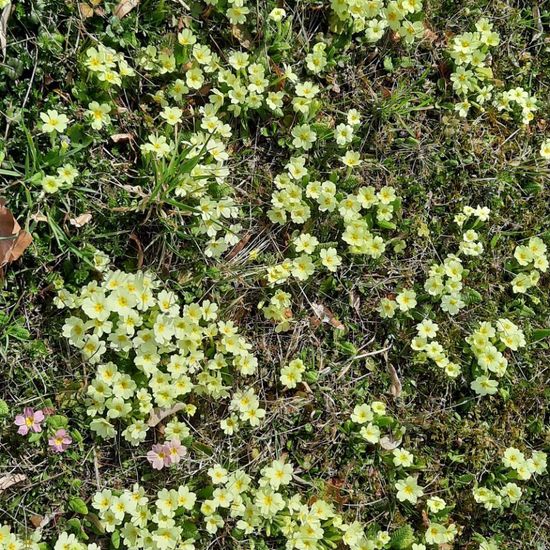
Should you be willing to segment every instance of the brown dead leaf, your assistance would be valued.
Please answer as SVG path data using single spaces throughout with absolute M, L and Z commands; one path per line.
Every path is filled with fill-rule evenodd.
M 233 25 L 231 28 L 232 35 L 237 39 L 241 46 L 242 46 L 246 49 L 251 49 L 251 36 L 242 26 Z
M 23 253 L 32 241 L 32 236 L 27 231 L 23 230 L 13 216 L 9 209 L 6 208 L 4 199 L 0 199 L 0 268 L 9 263 L 16 261 Z
M 114 10 L 114 14 L 117 18 L 121 19 L 127 15 L 131 11 L 139 5 L 139 0 L 121 0 Z
M 45 516 L 33 515 L 29 518 L 32 524 L 36 529 L 42 529 L 58 516 L 59 516 L 59 512 L 55 512 L 57 513 L 52 513 Z
M 154 427 L 158 425 L 161 421 L 170 416 L 184 409 L 186 405 L 181 402 L 179 402 L 169 408 L 154 408 L 151 412 L 147 423 L 149 427 Z
M 357 314 L 360 315 L 360 303 L 361 305 L 359 293 L 356 293 L 353 289 L 350 291 L 349 298 L 350 304 Z
M 87 19 L 93 16 L 94 15 L 94 11 L 93 7 L 86 3 L 79 3 L 78 6 L 79 12 L 83 20 Z
M 430 525 L 430 521 L 427 513 L 426 510 L 422 510 L 421 514 L 422 518 L 422 523 L 425 528 L 428 528 Z
M 141 242 L 138 238 L 134 233 L 132 233 L 129 238 L 134 242 L 135 242 L 137 250 L 137 269 L 141 269 L 143 265 L 144 257 L 143 248 Z
M 9 0 L 7 4 L 3 9 L 0 15 L 0 48 L 2 52 L 4 60 L 6 56 L 7 42 L 7 25 L 9 17 L 10 17 L 12 4 Z
M 345 328 L 341 321 L 337 319 L 330 309 L 322 304 L 318 303 L 312 303 L 311 306 L 316 316 L 324 323 L 330 324 L 332 326 L 340 330 L 344 330 Z
M 26 480 L 27 476 L 24 474 L 9 474 L 0 478 L 0 493 L 12 486 L 22 482 Z
M 147 198 L 150 196 L 145 192 L 144 192 L 141 186 L 133 186 L 125 184 L 121 186 L 121 187 L 129 193 L 137 195 L 142 198 Z
M 331 501 L 336 503 L 340 506 L 343 506 L 349 499 L 347 495 L 346 485 L 346 481 L 344 479 L 337 477 L 332 477 L 325 485 L 325 491 L 327 498 Z
M 238 254 L 239 254 L 249 241 L 252 235 L 251 233 L 248 233 L 235 245 L 231 251 L 227 254 L 226 259 L 228 261 L 232 259 Z
M 87 224 L 92 220 L 92 214 L 90 213 L 85 213 L 81 214 L 75 218 L 71 218 L 69 221 L 70 224 L 78 228 L 82 227 Z
M 424 38 L 431 44 L 436 44 L 434 43 L 438 42 L 439 38 L 438 34 L 425 24 L 424 34 Z
M 42 517 L 44 516 L 36 515 L 31 515 L 30 517 L 30 521 L 33 526 L 37 529 L 40 528 L 42 522 L 44 518 Z
M 390 375 L 392 383 L 390 389 L 391 394 L 396 398 L 400 396 L 402 391 L 402 385 L 395 369 L 391 364 L 387 364 L 387 369 Z
M 133 139 L 133 135 L 130 133 L 120 133 L 118 134 L 114 134 L 110 136 L 112 141 L 115 143 L 131 141 Z
M 379 444 L 383 449 L 387 450 L 391 450 L 395 449 L 399 447 L 402 441 L 401 439 L 397 440 L 393 438 L 394 437 L 390 434 L 388 435 L 383 437 L 379 440 Z
M 39 212 L 38 212 L 30 216 L 31 220 L 38 222 L 47 222 L 48 220 L 47 216 L 46 216 Z

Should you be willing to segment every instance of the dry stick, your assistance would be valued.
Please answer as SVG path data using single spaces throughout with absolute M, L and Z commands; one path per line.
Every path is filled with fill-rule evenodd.
M 93 447 L 94 463 L 94 468 L 96 480 L 96 485 L 97 483 L 98 490 L 101 490 L 101 486 L 99 468 L 97 452 L 97 450 L 95 446 Z
M 348 364 L 344 367 L 336 379 L 338 380 L 344 376 L 347 373 L 354 361 L 368 357 L 387 353 L 391 349 L 393 344 L 391 344 L 387 347 L 382 349 L 369 352 L 356 356 L 349 360 Z

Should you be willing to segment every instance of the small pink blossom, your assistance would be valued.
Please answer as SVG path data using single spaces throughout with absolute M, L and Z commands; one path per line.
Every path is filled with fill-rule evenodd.
M 24 408 L 23 414 L 17 415 L 14 421 L 15 425 L 19 426 L 18 433 L 21 435 L 27 435 L 31 430 L 34 432 L 42 432 L 41 424 L 45 418 L 44 414 L 42 410 L 35 411 L 31 408 L 27 407 L 28 408 Z
M 164 445 L 168 450 L 171 463 L 175 464 L 179 463 L 181 459 L 186 453 L 186 449 L 181 443 L 179 439 L 176 438 Z
M 69 436 L 68 432 L 64 429 L 58 429 L 55 433 L 53 437 L 48 440 L 50 446 L 54 452 L 60 453 L 65 451 L 69 447 L 72 442 L 72 438 Z
M 147 454 L 147 458 L 150 463 L 154 469 L 160 470 L 164 467 L 170 465 L 172 461 L 170 454 L 170 450 L 167 445 L 155 444 L 152 448 Z

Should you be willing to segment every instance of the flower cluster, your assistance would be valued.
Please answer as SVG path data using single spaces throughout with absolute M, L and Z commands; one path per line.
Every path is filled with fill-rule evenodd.
M 46 547 L 46 543 L 41 542 L 42 536 L 42 530 L 39 528 L 27 535 L 20 535 L 11 531 L 10 525 L 0 525 L 0 548 L 3 550 L 41 550 Z M 53 550 L 101 550 L 100 545 L 93 543 L 86 544 L 79 541 L 75 534 L 62 531 L 55 541 L 52 541 L 53 546 Z
M 70 187 L 79 175 L 78 171 L 72 164 L 66 163 L 59 167 L 56 175 L 45 175 L 39 174 L 42 176 L 40 182 L 44 191 L 51 194 L 56 192 L 63 187 Z
M 408 44 L 424 35 L 424 27 L 423 22 L 419 17 L 422 7 L 422 0 L 392 0 L 388 2 L 381 0 L 331 0 L 332 8 L 341 21 L 351 23 L 353 32 L 358 33 L 363 32 L 368 42 L 377 43 L 383 36 L 389 30 Z
M 461 372 L 461 367 L 456 363 L 451 361 L 445 351 L 443 346 L 435 339 L 439 330 L 438 324 L 429 319 L 424 319 L 422 322 L 416 325 L 417 334 L 411 342 L 411 346 L 414 351 L 423 353 L 426 357 L 434 362 L 439 368 L 444 369 L 446 375 L 452 378 L 456 378 Z
M 147 459 L 153 468 L 158 470 L 162 469 L 166 466 L 179 463 L 182 457 L 186 454 L 186 450 L 178 438 L 173 437 L 166 443 L 153 445 L 152 449 L 147 454 Z
M 351 421 L 362 426 L 358 434 L 370 444 L 376 444 L 382 449 L 386 449 L 388 454 L 391 458 L 391 463 L 400 477 L 394 484 L 397 499 L 401 502 L 408 502 L 414 505 L 425 495 L 424 490 L 418 483 L 417 476 L 407 475 L 406 470 L 414 467 L 415 458 L 412 452 L 400 447 L 404 429 L 398 426 L 393 418 L 386 415 L 386 405 L 378 400 L 369 404 L 364 403 L 355 406 L 351 417 Z M 446 526 L 441 523 L 446 517 L 448 510 L 445 501 L 438 497 L 430 497 L 426 502 L 431 519 L 438 521 L 431 521 L 424 535 L 424 539 L 427 544 L 442 544 L 452 542 L 458 532 L 455 523 L 450 523 Z M 422 550 L 427 547 L 422 543 L 414 543 L 415 539 L 411 528 L 404 527 L 403 532 L 397 531 L 392 538 L 392 548 L 407 548 L 411 545 L 418 550 Z M 381 427 L 392 427 L 392 432 L 382 437 Z
M 362 439 L 373 445 L 379 444 L 382 436 L 381 428 L 388 427 L 392 427 L 395 423 L 394 419 L 390 416 L 386 416 L 386 407 L 384 403 L 380 401 L 374 401 L 370 404 L 364 403 L 355 406 L 350 417 L 351 421 L 361 426 L 359 433 Z
M 545 453 L 541 451 L 534 451 L 530 459 L 526 459 L 524 453 L 515 447 L 510 447 L 506 449 L 502 458 L 502 463 L 508 470 L 505 476 L 509 481 L 499 486 L 494 485 L 490 488 L 485 486 L 476 486 L 473 490 L 473 495 L 476 502 L 481 504 L 488 510 L 507 508 L 520 501 L 523 493 L 521 488 L 515 481 L 524 481 L 528 480 L 535 474 L 541 475 L 545 473 L 547 468 L 547 457 Z
M 368 531 L 358 521 L 347 523 L 328 501 L 318 498 L 309 503 L 304 503 L 300 494 L 290 490 L 296 467 L 284 460 L 276 459 L 261 469 L 261 475 L 256 483 L 244 470 L 230 471 L 218 463 L 208 469 L 209 489 L 194 492 L 186 485 L 181 485 L 176 489 L 164 488 L 157 492 L 156 499 L 150 499 L 143 488 L 136 483 L 131 490 L 115 491 L 107 489 L 97 492 L 93 499 L 93 506 L 98 512 L 102 527 L 109 533 L 118 531 L 127 549 L 156 547 L 160 550 L 180 549 L 193 550 L 200 547 L 201 532 L 209 538 L 231 524 L 237 539 L 253 536 L 278 535 L 286 540 L 285 547 L 291 550 L 311 549 L 340 541 L 351 550 L 372 550 L 393 547 L 399 541 L 409 541 L 418 550 L 425 548 L 424 544 L 418 543 L 410 527 L 395 531 L 391 537 L 387 531 Z M 432 523 L 425 535 L 426 543 L 433 544 L 443 539 L 443 533 Z M 452 541 L 456 532 L 454 524 L 445 528 L 446 541 Z M 409 496 L 412 485 L 407 478 L 402 490 Z M 428 505 L 440 511 L 441 507 L 435 499 L 429 499 Z M 184 533 L 195 533 L 191 539 Z M 191 523 L 195 529 L 188 529 Z
M 241 71 L 249 66 L 249 54 L 237 52 L 230 56 L 230 69 L 222 69 L 220 57 L 207 46 L 200 44 L 191 29 L 183 29 L 178 35 L 178 45 L 174 48 L 158 49 L 150 44 L 140 50 L 137 60 L 140 69 L 152 78 L 160 76 L 169 82 L 163 87 L 159 86 L 152 99 L 160 108 L 153 131 L 149 131 L 140 146 L 144 162 L 154 167 L 163 190 L 185 200 L 197 222 L 192 231 L 209 238 L 204 252 L 207 257 L 217 258 L 239 241 L 240 225 L 232 222 L 240 213 L 231 196 L 232 189 L 226 182 L 229 171 L 226 165 L 228 159 L 227 140 L 233 135 L 230 126 L 223 120 L 227 113 L 239 116 L 241 100 L 233 101 L 231 84 L 237 86 Z M 122 77 L 134 76 L 135 72 L 127 64 L 122 55 L 100 44 L 86 51 L 85 67 L 103 81 L 117 85 L 122 85 Z M 85 115 L 93 129 L 100 130 L 111 122 L 112 105 L 102 100 L 90 102 Z M 186 97 L 196 92 L 206 85 L 214 85 L 216 80 L 220 88 L 213 88 L 207 102 L 195 110 L 184 111 Z M 269 83 L 259 86 L 260 72 L 264 70 L 262 64 L 252 64 L 249 77 L 258 85 L 258 93 Z M 229 104 L 225 111 L 223 107 L 226 98 Z M 257 93 L 260 106 L 263 101 Z M 230 72 L 234 66 L 237 74 Z
M 496 329 L 490 322 L 482 322 L 477 330 L 465 339 L 477 361 L 477 371 L 481 373 L 471 383 L 471 387 L 479 396 L 492 395 L 498 391 L 498 381 L 490 378 L 490 372 L 500 379 L 506 373 L 508 362 L 503 352 L 506 348 L 515 351 L 526 345 L 525 337 L 521 329 L 510 320 L 501 317 L 496 323 Z
M 531 237 L 526 245 L 518 245 L 515 249 L 514 256 L 519 268 L 524 270 L 517 274 L 512 281 L 512 289 L 514 293 L 519 293 L 524 294 L 531 288 L 536 286 L 540 279 L 540 274 L 546 272 L 548 268 L 547 245 L 538 237 Z
M 482 255 L 484 249 L 479 233 L 473 228 L 489 219 L 490 210 L 486 207 L 477 206 L 476 208 L 465 206 L 461 212 L 455 216 L 455 221 L 462 229 L 471 217 L 475 218 L 473 225 L 462 233 L 462 237 L 457 254 L 448 254 L 442 263 L 431 265 L 429 272 L 429 277 L 425 280 L 424 288 L 429 295 L 438 298 L 441 302 L 441 309 L 451 315 L 457 315 L 466 305 L 461 293 L 465 269 L 460 255 L 473 257 Z
M 19 427 L 17 433 L 24 436 L 30 435 L 40 438 L 34 434 L 43 434 L 43 425 L 46 421 L 50 435 L 48 439 L 48 444 L 51 450 L 56 453 L 62 453 L 69 448 L 73 440 L 67 429 L 59 425 L 66 425 L 66 418 L 58 415 L 50 416 L 51 409 L 35 410 L 27 406 L 21 414 L 15 416 L 14 424 Z
M 127 548 L 131 549 L 144 548 L 157 548 L 161 550 L 174 549 L 178 543 L 183 542 L 181 547 L 190 550 L 195 548 L 191 541 L 182 540 L 182 526 L 188 514 L 195 507 L 196 495 L 185 485 L 181 485 L 176 489 L 163 489 L 158 492 L 156 500 L 151 503 L 144 489 L 136 483 L 131 490 L 125 490 L 117 495 L 108 489 L 97 492 L 93 498 L 92 505 L 97 510 L 102 526 L 106 531 L 111 533 L 118 530 Z
M 135 71 L 127 62 L 123 55 L 112 48 L 107 47 L 98 42 L 96 45 L 87 49 L 85 53 L 84 66 L 101 82 L 108 88 L 112 86 L 121 87 L 124 77 L 132 77 L 136 75 Z
M 497 111 L 513 112 L 514 104 L 521 110 L 523 124 L 528 124 L 534 117 L 534 113 L 537 109 L 537 100 L 520 87 L 497 93 L 491 83 L 494 79 L 492 70 L 488 64 L 489 50 L 499 45 L 500 39 L 498 33 L 494 31 L 491 23 L 486 18 L 482 18 L 476 22 L 476 31 L 462 33 L 455 36 L 449 49 L 450 54 L 456 65 L 451 77 L 454 91 L 463 99 L 455 105 L 455 109 L 461 117 L 466 117 L 471 107 L 475 106 L 480 109 L 492 99 Z
M 121 435 L 134 446 L 145 440 L 155 406 L 163 410 L 173 408 L 194 414 L 196 406 L 188 401 L 190 394 L 207 395 L 214 399 L 228 398 L 229 393 L 221 372 L 233 367 L 233 373 L 247 376 L 256 372 L 257 360 L 250 352 L 250 347 L 232 322 L 218 321 L 218 306 L 206 299 L 202 304 L 192 303 L 181 307 L 177 296 L 172 291 L 160 290 L 160 282 L 149 274 L 141 272 L 130 274 L 119 271 L 106 271 L 100 284 L 94 281 L 83 287 L 78 295 L 63 293 L 63 304 L 76 311 L 64 322 L 63 333 L 72 346 L 80 350 L 84 360 L 97 367 L 96 374 L 88 388 L 88 414 L 92 417 L 91 428 L 103 438 L 113 438 L 116 432 L 115 423 L 126 427 Z M 256 414 L 251 409 L 240 409 L 240 419 L 256 426 Z M 241 392 L 233 398 L 238 400 Z M 107 356 L 113 361 L 104 361 Z
M 323 42 L 317 42 L 313 47 L 311 52 L 306 56 L 305 61 L 307 69 L 312 73 L 317 75 L 323 72 L 327 65 L 327 57 L 326 50 L 328 45 Z
M 447 504 L 444 499 L 434 496 L 427 499 L 426 504 L 426 513 L 429 518 L 429 524 L 425 533 L 425 540 L 427 544 L 434 545 L 448 544 L 453 542 L 458 532 L 458 526 L 449 520 L 449 512 L 451 508 Z
M 403 312 L 407 312 L 413 309 L 417 304 L 417 293 L 412 289 L 408 289 L 404 288 L 396 295 L 395 299 L 389 298 L 382 298 L 379 304 L 378 311 L 382 318 L 393 318 L 397 310 Z
M 263 301 L 258 304 L 258 308 L 261 309 L 267 319 L 276 322 L 277 324 L 275 328 L 276 332 L 284 332 L 290 328 L 290 321 L 292 320 L 293 316 L 291 308 L 292 304 L 291 294 L 278 289 L 271 297 L 268 304 L 264 305 Z
M 284 224 L 289 219 L 294 223 L 303 225 L 311 218 L 313 207 L 318 208 L 319 214 L 337 212 L 345 228 L 341 235 L 342 240 L 351 254 L 361 254 L 376 260 L 385 252 L 386 244 L 382 237 L 373 233 L 373 224 L 377 223 L 382 227 L 392 227 L 391 221 L 399 201 L 394 188 L 387 185 L 378 191 L 372 186 L 360 187 L 356 193 L 340 194 L 336 184 L 330 180 L 322 182 L 310 179 L 304 156 L 291 157 L 286 167 L 287 171 L 276 176 L 274 182 L 277 189 L 271 196 L 272 207 L 267 214 L 273 223 Z M 291 277 L 304 282 L 311 277 L 320 265 L 334 273 L 343 262 L 335 247 L 320 243 L 317 237 L 307 232 L 296 232 L 293 243 L 296 254 L 294 259 L 287 258 L 281 263 L 268 268 L 267 279 L 271 285 L 283 284 Z M 353 125 L 340 125 L 336 131 L 338 136 L 346 136 L 353 137 Z M 357 121 L 348 115 L 348 120 Z
M 279 380 L 286 388 L 293 389 L 302 381 L 302 376 L 306 369 L 305 365 L 301 359 L 294 359 L 287 365 L 282 368 Z

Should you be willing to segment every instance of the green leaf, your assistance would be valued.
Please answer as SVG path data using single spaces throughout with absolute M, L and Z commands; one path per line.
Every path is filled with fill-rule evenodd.
M 19 325 L 15 324 L 7 328 L 6 332 L 9 336 L 22 341 L 26 341 L 30 340 L 31 335 L 29 331 L 25 328 Z
M 195 524 L 190 521 L 185 521 L 181 526 L 181 536 L 182 540 L 193 539 L 198 539 L 199 535 L 198 529 Z
M 378 226 L 384 229 L 394 230 L 397 227 L 395 223 L 383 220 L 377 220 L 376 223 Z
M 88 509 L 85 503 L 81 498 L 76 497 L 69 499 L 69 509 L 76 513 L 84 515 L 88 514 Z
M 56 429 L 63 428 L 67 426 L 68 424 L 68 418 L 62 415 L 53 415 L 49 417 L 48 416 L 47 422 L 50 427 Z
M 28 438 L 28 442 L 33 443 L 40 440 L 42 435 L 42 432 L 38 432 L 40 433 L 32 433 Z
M 470 288 L 466 291 L 466 299 L 468 304 L 473 304 L 480 303 L 484 300 L 482 296 L 477 290 Z
M 111 544 L 113 548 L 118 549 L 120 546 L 120 532 L 117 530 L 116 530 L 112 533 L 111 538 Z
M 9 407 L 7 403 L 2 399 L 0 399 L 0 417 L 4 417 L 9 415 Z
M 392 417 L 388 416 L 381 416 L 375 419 L 375 423 L 380 427 L 388 427 L 393 425 L 394 424 L 394 420 Z
M 474 480 L 475 478 L 476 477 L 472 474 L 466 474 L 459 476 L 457 479 L 457 481 L 463 484 L 467 484 Z
M 544 329 L 538 329 L 533 331 L 532 336 L 531 343 L 534 343 L 547 338 L 550 337 L 550 328 L 546 328 Z
M 410 548 L 415 541 L 414 532 L 411 526 L 405 525 L 396 530 L 392 535 L 390 543 L 392 549 L 399 550 L 405 550 Z

